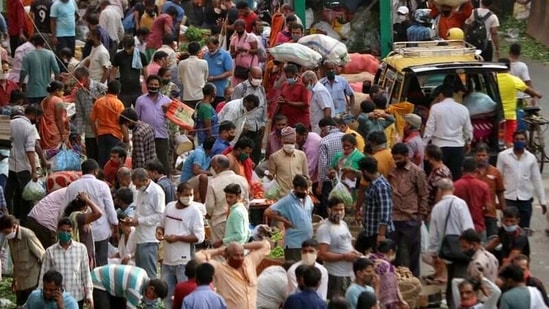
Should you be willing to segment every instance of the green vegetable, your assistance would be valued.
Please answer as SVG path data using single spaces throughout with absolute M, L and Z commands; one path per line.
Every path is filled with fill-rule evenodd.
M 269 257 L 274 258 L 284 258 L 284 251 L 282 247 L 278 246 L 271 250 Z
M 191 27 L 188 27 L 184 34 L 188 41 L 191 42 L 200 42 L 202 38 L 203 34 L 203 32 L 198 28 L 193 26 L 189 26 Z
M 282 232 L 280 231 L 278 231 L 272 235 L 271 239 L 274 243 L 275 242 L 282 240 Z

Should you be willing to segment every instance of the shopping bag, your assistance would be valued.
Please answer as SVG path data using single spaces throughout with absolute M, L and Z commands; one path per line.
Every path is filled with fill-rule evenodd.
M 192 131 L 194 127 L 194 121 L 193 119 L 194 109 L 181 102 L 177 100 L 173 100 L 171 104 L 170 104 L 166 113 L 166 117 L 171 121 L 185 130 Z
M 28 183 L 23 190 L 22 194 L 22 198 L 28 201 L 38 201 L 45 197 L 46 196 L 46 192 L 44 184 L 41 180 L 37 180 L 36 182 L 31 180 Z
M 64 143 L 60 150 L 52 159 L 53 161 L 51 166 L 53 172 L 62 171 L 77 171 L 81 170 L 81 162 L 80 155 L 72 149 L 68 149 Z
M 428 252 L 429 244 L 429 233 L 427 228 L 424 222 L 422 222 L 421 225 L 421 253 L 424 253 Z
M 267 199 L 272 199 L 270 200 L 277 199 L 279 196 L 280 190 L 280 186 L 277 181 L 273 179 L 273 180 L 270 181 L 264 184 L 264 197 Z
M 329 195 L 329 199 L 330 198 L 336 197 L 342 200 L 346 208 L 347 207 L 352 207 L 354 203 L 352 195 L 348 188 L 344 185 L 340 178 L 339 173 L 336 173 L 336 184 L 331 191 Z

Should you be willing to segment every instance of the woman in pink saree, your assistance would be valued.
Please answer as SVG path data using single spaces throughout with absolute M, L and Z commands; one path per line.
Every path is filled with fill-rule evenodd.
M 235 21 L 234 26 L 235 31 L 230 41 L 230 52 L 231 56 L 234 60 L 234 68 L 232 80 L 232 88 L 248 78 L 249 69 L 253 66 L 258 66 L 258 58 L 257 54 L 258 50 L 258 42 L 257 38 L 254 34 L 245 32 L 245 21 L 240 19 Z
M 44 150 L 55 149 L 59 147 L 62 142 L 68 140 L 69 132 L 69 121 L 68 121 L 66 109 L 63 102 L 64 88 L 64 83 L 57 81 L 52 81 L 47 88 L 49 94 L 41 103 L 41 107 L 43 111 L 43 116 L 39 124 L 39 130 L 41 138 L 41 145 Z

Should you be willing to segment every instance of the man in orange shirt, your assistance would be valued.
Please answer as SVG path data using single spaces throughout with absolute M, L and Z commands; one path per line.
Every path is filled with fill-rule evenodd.
M 440 7 L 435 4 L 433 0 L 428 0 L 429 6 L 431 10 L 430 14 L 434 21 L 438 20 L 438 24 L 437 28 L 438 30 L 437 37 L 444 40 L 448 39 L 447 34 L 448 30 L 455 27 L 462 29 L 464 25 L 466 20 L 469 18 L 473 11 L 473 6 L 470 1 L 468 1 L 460 6 L 455 8 L 447 5 L 441 5 Z
M 115 80 L 108 83 L 107 95 L 96 100 L 91 113 L 90 117 L 92 129 L 96 134 L 98 142 L 99 164 L 100 166 L 104 166 L 108 160 L 112 148 L 118 145 L 123 140 L 127 143 L 129 142 L 129 138 L 127 130 L 119 125 L 119 115 L 124 109 L 124 105 L 118 98 L 118 94 L 120 93 L 121 85 L 119 81 Z

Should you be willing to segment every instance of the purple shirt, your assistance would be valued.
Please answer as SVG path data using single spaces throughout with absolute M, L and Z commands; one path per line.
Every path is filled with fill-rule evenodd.
M 282 144 L 280 138 L 280 136 L 277 136 L 277 132 L 275 131 L 274 131 L 269 134 L 268 142 L 267 155 L 270 155 L 281 149 L 282 149 Z
M 145 94 L 136 99 L 135 109 L 139 119 L 153 127 L 155 134 L 155 138 L 168 139 L 168 133 L 167 120 L 164 112 L 161 106 L 170 104 L 172 100 L 166 96 L 159 94 L 156 101 L 153 101 L 152 97 L 147 94 Z
M 318 134 L 313 132 L 308 132 L 307 138 L 305 142 L 301 148 L 301 150 L 305 152 L 307 158 L 309 174 L 310 178 L 313 182 L 318 182 L 318 164 L 320 144 L 321 138 Z

